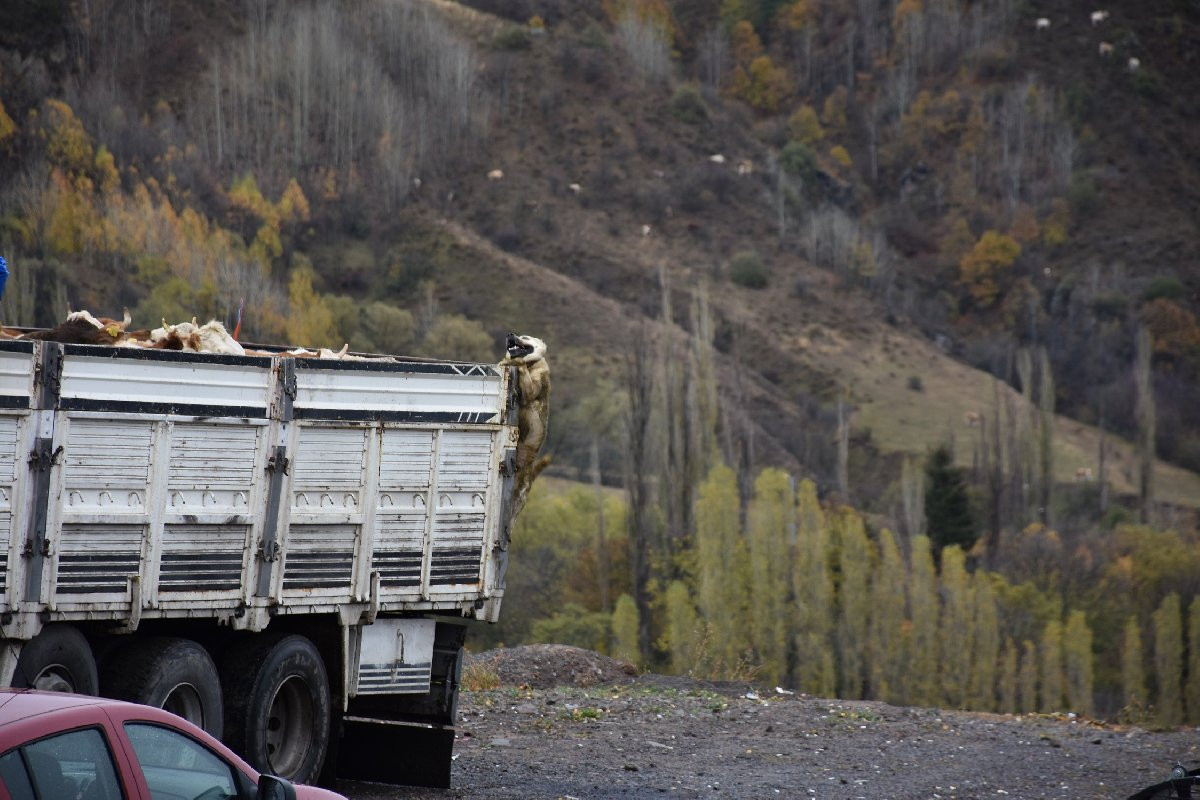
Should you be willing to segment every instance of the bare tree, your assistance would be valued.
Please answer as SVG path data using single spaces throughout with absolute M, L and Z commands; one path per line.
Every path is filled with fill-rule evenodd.
M 616 21 L 616 36 L 618 43 L 632 66 L 634 72 L 643 85 L 658 84 L 665 82 L 670 76 L 671 70 L 670 48 L 666 32 L 651 20 L 641 18 L 632 7 Z

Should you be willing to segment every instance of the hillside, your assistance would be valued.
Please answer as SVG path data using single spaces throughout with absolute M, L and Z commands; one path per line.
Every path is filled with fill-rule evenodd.
M 403 73 L 412 105 L 374 140 L 339 142 L 313 118 L 313 152 L 271 131 L 287 128 L 288 87 L 265 96 L 239 83 L 259 52 L 285 54 L 284 22 L 272 4 L 167 2 L 152 9 L 46 1 L 32 11 L 5 10 L 0 96 L 19 133 L 9 140 L 3 199 L 5 249 L 39 265 L 38 314 L 58 301 L 110 310 L 125 303 L 146 314 L 193 303 L 230 316 L 245 288 L 186 274 L 192 288 L 163 299 L 143 258 L 58 245 L 30 232 L 28 180 L 46 154 L 30 117 L 43 95 L 63 97 L 95 142 L 112 152 L 126 187 L 151 174 L 165 196 L 254 241 L 259 215 L 229 188 L 248 172 L 270 199 L 295 177 L 312 207 L 308 223 L 283 223 L 265 287 L 282 297 L 297 265 L 312 265 L 316 292 L 354 305 L 380 300 L 418 315 L 461 314 L 497 341 L 509 328 L 534 332 L 549 341 L 555 377 L 554 474 L 582 478 L 588 467 L 589 396 L 623 393 L 627 359 L 636 341 L 680 359 L 679 393 L 695 392 L 696 297 L 706 301 L 721 403 L 719 443 L 726 459 L 750 466 L 779 465 L 837 488 L 838 398 L 844 401 L 852 439 L 846 499 L 889 520 L 902 457 L 952 440 L 960 465 L 978 464 L 982 430 L 964 425 L 966 414 L 997 420 L 996 397 L 1020 397 L 1017 351 L 1045 349 L 1056 380 L 1055 478 L 1066 487 L 1081 469 L 1098 471 L 1099 423 L 1109 428 L 1108 444 L 1134 433 L 1134 329 L 1149 313 L 1155 332 L 1159 436 L 1158 499 L 1194 507 L 1200 494 L 1196 376 L 1198 170 L 1196 98 L 1197 10 L 1165 2 L 1114 10 L 1102 29 L 1089 23 L 1090 6 L 1064 0 L 1027 10 L 999 1 L 968 10 L 948 1 L 890 19 L 880 4 L 745 2 L 742 17 L 758 31 L 758 50 L 735 32 L 721 43 L 716 2 L 634 3 L 636 24 L 616 25 L 621 4 L 481 0 L 408 3 L 401 23 L 425 37 L 384 56 L 379 76 L 313 45 L 306 58 L 350 96 Z M 987 300 L 958 274 L 961 256 L 990 229 L 1021 241 L 1020 257 L 996 269 L 997 296 Z M 775 104 L 730 83 L 746 51 L 784 69 L 789 88 Z M 1136 461 L 1130 444 L 1118 443 L 1105 475 L 1125 502 L 1136 495 Z M 670 21 L 669 69 L 654 67 L 654 46 L 627 43 L 665 8 Z M 600 458 L 607 482 L 622 480 L 622 444 L 610 425 Z M 323 331 L 334 347 L 352 339 L 351 322 Z M 901 35 L 928 37 L 921 59 Z M 438 96 L 451 75 L 470 90 Z M 804 108 L 815 110 L 819 131 L 796 120 Z M 332 6 L 309 5 L 335 31 Z M 368 131 L 376 123 L 365 112 L 351 122 Z M 298 14 L 287 35 L 308 35 Z M 1097 44 L 1112 41 L 1113 57 L 1101 58 Z M 672 317 L 663 325 L 664 285 Z M 276 335 L 302 334 L 279 323 Z

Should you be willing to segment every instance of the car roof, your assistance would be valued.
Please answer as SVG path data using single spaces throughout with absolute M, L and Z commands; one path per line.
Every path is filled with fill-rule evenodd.
M 57 692 L 50 692 L 27 689 L 0 688 L 0 727 L 37 715 L 60 710 L 86 706 L 119 704 L 121 702 L 98 697 Z

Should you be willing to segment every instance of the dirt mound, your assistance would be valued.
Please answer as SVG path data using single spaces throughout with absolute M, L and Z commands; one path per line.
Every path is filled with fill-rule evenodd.
M 636 668 L 631 664 L 574 646 L 554 644 L 536 644 L 485 651 L 477 654 L 466 653 L 463 670 L 476 669 L 494 673 L 502 686 L 526 686 L 530 688 L 551 688 L 561 686 L 585 687 L 628 681 L 637 674 Z

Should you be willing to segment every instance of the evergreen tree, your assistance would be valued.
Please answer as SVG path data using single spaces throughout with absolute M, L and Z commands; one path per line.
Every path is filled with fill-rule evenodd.
M 982 569 L 974 574 L 973 586 L 974 600 L 974 623 L 969 690 L 970 708 L 985 711 L 996 711 L 997 681 L 997 671 L 1000 655 L 1000 631 L 996 600 L 990 577 Z
M 787 645 L 792 620 L 785 610 L 791 605 L 790 590 L 790 536 L 794 523 L 795 507 L 790 477 L 780 470 L 768 469 L 761 472 L 755 483 L 755 498 L 750 510 L 751 613 L 750 620 L 762 679 L 773 684 L 781 683 L 787 674 Z
M 736 474 L 728 467 L 722 464 L 712 468 L 699 490 L 696 513 L 696 548 L 698 575 L 697 606 L 712 633 L 710 643 L 717 674 L 731 677 L 746 657 L 750 646 L 750 631 L 746 624 L 748 601 L 746 550 L 740 531 L 740 506 Z
M 904 702 L 912 705 L 931 706 L 940 702 L 939 683 L 938 593 L 937 578 L 929 539 L 925 536 L 917 536 L 912 540 L 909 597 L 911 628 L 906 655 L 907 663 Z
M 872 614 L 868 641 L 869 685 L 869 696 L 895 703 L 899 700 L 904 679 L 905 595 L 907 576 L 904 562 L 890 530 L 884 529 L 879 534 L 880 558 L 870 588 Z
M 1064 651 L 1067 700 L 1071 709 L 1081 715 L 1091 715 L 1093 711 L 1093 669 L 1092 634 L 1084 612 L 1076 609 L 1068 615 L 1064 637 Z
M 796 600 L 795 665 L 796 685 L 801 691 L 821 697 L 832 697 L 836 692 L 836 671 L 832 645 L 832 624 L 834 608 L 834 596 L 830 559 L 830 535 L 828 523 L 818 501 L 815 484 L 810 480 L 803 480 L 797 490 L 797 536 L 793 591 Z
M 836 588 L 837 606 L 837 626 L 835 638 L 837 645 L 839 698 L 860 699 L 864 697 L 865 688 L 868 629 L 871 609 L 868 589 L 871 567 L 871 550 L 861 517 L 851 509 L 843 508 L 835 515 L 833 528 L 839 580 Z
M 997 710 L 1001 713 L 1011 714 L 1018 713 L 1018 652 L 1015 642 L 1010 638 L 1006 638 L 1000 665 L 998 685 L 999 695 L 999 705 Z
M 942 602 L 939 627 L 939 651 L 941 655 L 941 683 L 942 703 L 958 709 L 967 707 L 973 644 L 972 594 L 969 576 L 966 571 L 963 551 L 957 546 L 947 546 L 942 552 L 941 588 Z
M 1018 670 L 1018 688 L 1017 692 L 1019 713 L 1035 712 L 1038 708 L 1038 655 L 1036 646 L 1032 641 L 1025 639 L 1022 646 L 1022 653 Z
M 1040 711 L 1048 713 L 1062 710 L 1064 700 L 1063 645 L 1062 622 L 1056 618 L 1047 622 L 1043 634 L 1041 648 L 1041 698 Z
M 1140 720 L 1146 711 L 1148 698 L 1143 657 L 1142 634 L 1136 614 L 1129 616 L 1124 627 L 1121 666 L 1123 701 L 1122 718 L 1133 721 Z
M 1177 593 L 1173 592 L 1164 597 L 1159 607 L 1152 615 L 1155 638 L 1154 661 L 1156 682 L 1158 687 L 1156 706 L 1159 724 L 1167 727 L 1179 725 L 1183 718 L 1182 676 L 1183 658 L 1182 647 L 1183 643 L 1180 598 Z
M 616 658 L 636 665 L 639 660 L 638 636 L 639 624 L 637 609 L 632 597 L 627 594 L 622 594 L 618 599 L 612 613 L 612 655 Z
M 977 535 L 971 513 L 965 480 L 962 470 L 954 466 L 952 454 L 947 446 L 940 446 L 931 452 L 926 464 L 925 514 L 927 530 L 936 556 L 947 546 L 956 545 L 968 551 L 975 542 Z

